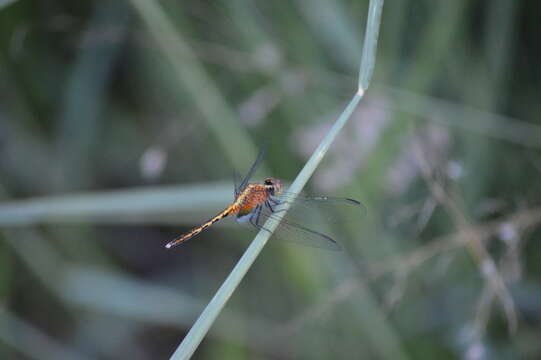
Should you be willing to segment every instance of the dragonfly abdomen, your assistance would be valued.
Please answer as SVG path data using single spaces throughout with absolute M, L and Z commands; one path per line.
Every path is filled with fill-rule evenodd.
M 194 228 L 188 232 L 173 240 L 166 245 L 166 248 L 170 248 L 186 241 L 192 238 L 200 233 L 215 223 L 230 215 L 238 212 L 238 204 L 232 204 L 221 212 L 204 223 L 199 226 Z

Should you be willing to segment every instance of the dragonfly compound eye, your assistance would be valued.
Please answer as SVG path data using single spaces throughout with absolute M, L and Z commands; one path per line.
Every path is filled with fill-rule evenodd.
M 272 195 L 276 195 L 280 192 L 282 187 L 281 183 L 278 179 L 272 178 L 269 178 L 265 179 L 264 184 L 266 187 L 268 192 Z

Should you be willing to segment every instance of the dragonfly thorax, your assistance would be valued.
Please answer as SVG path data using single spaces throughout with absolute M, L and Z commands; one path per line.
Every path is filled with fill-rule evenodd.
M 247 215 L 256 209 L 259 205 L 263 205 L 270 198 L 280 193 L 282 189 L 282 184 L 278 179 L 272 178 L 268 178 L 261 184 L 248 184 L 237 197 L 235 203 L 237 217 L 240 218 Z

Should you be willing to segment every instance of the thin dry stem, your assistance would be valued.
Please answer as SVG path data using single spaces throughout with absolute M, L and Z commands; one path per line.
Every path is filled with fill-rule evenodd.
M 457 196 L 448 193 L 434 175 L 432 169 L 419 145 L 416 147 L 421 173 L 429 189 L 436 200 L 446 209 L 455 225 L 459 229 L 466 230 L 464 238 L 466 248 L 467 248 L 479 267 L 481 274 L 490 286 L 494 294 L 500 301 L 506 315 L 508 322 L 510 333 L 515 333 L 517 325 L 517 315 L 513 299 L 494 261 L 483 244 L 482 236 L 473 230 L 472 224 L 466 217 L 464 212 L 456 200 Z

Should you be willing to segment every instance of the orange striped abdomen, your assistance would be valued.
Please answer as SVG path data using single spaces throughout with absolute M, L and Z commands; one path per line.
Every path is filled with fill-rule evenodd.
M 215 223 L 232 214 L 236 214 L 239 210 L 239 207 L 237 203 L 233 203 L 221 212 L 207 221 L 201 225 L 192 229 L 188 232 L 173 240 L 166 245 L 166 248 L 170 248 L 188 240 L 197 235 Z

